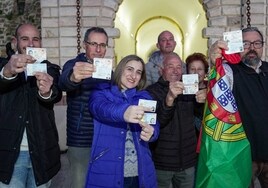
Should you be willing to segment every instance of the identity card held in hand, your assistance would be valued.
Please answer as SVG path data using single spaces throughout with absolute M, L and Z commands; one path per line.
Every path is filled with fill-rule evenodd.
M 199 89 L 198 83 L 199 84 L 198 74 L 184 74 L 183 76 L 182 74 L 182 79 L 184 86 L 183 94 L 187 95 L 188 94 L 196 94 L 196 93 Z
M 156 124 L 156 122 L 157 114 L 155 113 L 144 113 L 143 117 L 142 117 L 141 121 L 146 123 L 149 124 Z
M 47 59 L 46 48 L 37 48 L 27 47 L 26 50 L 26 54 L 31 55 L 36 61 L 35 63 L 31 64 L 27 64 L 27 68 L 26 73 L 27 71 L 27 76 L 35 76 L 33 75 L 37 72 L 43 72 L 47 73 L 47 64 L 43 63 L 41 65 L 41 62 Z
M 245 51 L 244 50 L 242 35 L 242 31 L 241 30 L 237 30 L 237 31 L 224 32 L 223 35 L 223 40 L 227 42 L 229 50 L 224 53 L 228 54 L 232 54 L 241 52 Z
M 156 110 L 157 101 L 153 100 L 139 99 L 138 107 L 139 106 L 141 106 L 146 107 L 151 109 L 151 112 L 155 112 Z M 144 114 L 141 120 L 142 121 L 148 124 L 156 124 L 156 122 L 157 114 L 155 113 L 144 113 Z
M 152 112 L 155 112 L 156 108 L 157 101 L 153 100 L 139 99 L 138 107 L 139 106 L 141 106 L 150 108 Z
M 47 73 L 47 64 L 45 63 L 41 63 L 39 64 L 27 64 L 27 76 L 34 76 L 36 72 L 42 72 Z
M 102 79 L 111 80 L 112 69 L 113 63 L 112 64 L 112 59 L 104 58 L 94 58 L 94 60 L 93 64 L 96 68 L 96 72 L 93 72 L 92 77 L 95 78 Z
M 39 48 L 27 47 L 26 50 L 26 54 L 31 55 L 36 61 L 35 63 L 37 64 L 42 62 L 43 61 L 47 59 L 47 57 L 46 48 Z

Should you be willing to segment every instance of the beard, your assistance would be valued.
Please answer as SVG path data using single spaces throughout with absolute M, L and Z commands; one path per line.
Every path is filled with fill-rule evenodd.
M 258 56 L 257 52 L 255 50 L 251 50 L 247 53 L 246 53 L 242 59 L 243 63 L 245 63 L 245 64 L 250 66 L 254 66 L 258 65 L 258 64 L 261 60 Z M 251 55 L 254 54 L 255 56 L 256 57 L 249 56 Z

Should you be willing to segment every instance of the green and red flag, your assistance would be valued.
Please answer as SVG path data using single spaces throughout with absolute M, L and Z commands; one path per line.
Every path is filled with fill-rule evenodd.
M 203 119 L 202 135 L 200 152 L 197 170 L 196 185 L 197 188 L 246 188 L 250 186 L 252 165 L 251 156 L 250 145 L 245 134 L 241 120 L 233 94 L 231 89 L 230 82 L 227 78 L 222 64 L 223 58 L 216 59 L 215 67 L 211 69 L 209 76 L 208 90 Z M 239 63 L 241 59 L 239 54 L 232 54 L 226 55 L 223 50 L 223 56 L 225 60 L 231 63 Z

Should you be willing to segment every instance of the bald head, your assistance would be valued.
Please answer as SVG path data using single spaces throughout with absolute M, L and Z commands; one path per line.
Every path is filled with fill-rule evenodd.
M 176 42 L 172 33 L 171 32 L 166 30 L 166 31 L 161 32 L 158 37 L 158 40 L 157 47 L 161 52 L 164 55 L 168 54 L 174 51 L 174 50 L 176 46 Z
M 29 47 L 35 47 L 40 48 L 41 46 L 41 38 L 39 30 L 34 26 L 31 24 L 22 24 L 18 26 L 15 32 L 15 37 L 13 37 L 12 41 L 13 45 L 17 47 L 18 53 L 22 54 L 26 54 L 26 48 Z

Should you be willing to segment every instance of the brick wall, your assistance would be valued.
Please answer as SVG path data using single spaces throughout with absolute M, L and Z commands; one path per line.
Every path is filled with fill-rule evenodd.
M 76 56 L 77 54 L 77 6 L 76 1 L 60 0 L 62 1 L 54 0 L 49 1 L 41 0 L 42 18 L 42 27 L 43 47 L 48 48 L 49 60 L 61 66 L 63 66 L 66 61 Z M 80 0 L 80 13 L 81 19 L 80 23 L 81 27 L 81 41 L 83 41 L 83 36 L 86 29 L 93 26 L 97 26 L 104 27 L 108 34 L 109 38 L 109 42 L 107 50 L 106 57 L 114 58 L 114 38 L 119 36 L 119 30 L 114 27 L 114 19 L 120 3 L 123 1 L 121 0 Z M 81 51 L 83 51 L 82 46 L 81 47 Z
M 223 32 L 228 31 L 239 29 L 247 27 L 246 4 L 246 0 L 242 0 L 244 5 L 241 8 L 241 0 L 204 0 L 203 5 L 206 11 L 208 20 L 208 27 L 203 30 L 203 35 L 208 38 L 209 46 L 217 40 L 221 38 Z M 267 23 L 267 4 L 266 0 L 251 0 L 250 9 L 251 26 L 258 27 L 264 36 L 265 45 L 265 49 L 263 55 L 263 59 L 268 60 L 266 56 L 267 56 Z M 243 15 L 241 18 L 241 14 Z
M 5 45 L 10 39 L 16 26 L 22 22 L 32 22 L 36 25 L 42 27 L 43 47 L 48 48 L 48 59 L 53 62 L 62 66 L 67 60 L 77 55 L 77 37 L 76 14 L 77 16 L 76 0 L 62 0 L 20 0 L 25 2 L 25 11 L 23 15 L 19 15 L 18 12 L 16 1 L 2 0 L 0 3 L 0 56 L 5 56 Z M 206 11 L 208 20 L 208 27 L 203 29 L 203 36 L 208 38 L 208 44 L 209 46 L 216 40 L 220 39 L 223 32 L 233 30 L 239 29 L 247 26 L 246 10 L 245 6 L 241 6 L 241 0 L 203 0 L 203 6 Z M 114 38 L 119 37 L 120 32 L 114 25 L 115 14 L 123 0 L 79 0 L 80 4 L 81 28 L 81 40 L 83 40 L 84 31 L 91 26 L 100 26 L 105 28 L 109 36 L 109 43 L 107 51 L 107 57 L 114 57 Z M 267 0 L 251 0 L 251 26 L 257 26 L 263 32 L 265 41 L 267 41 Z M 267 59 L 267 46 L 266 44 L 263 57 Z M 247 0 L 242 0 L 245 5 Z M 241 19 L 241 14 L 244 15 Z
M 35 24 L 40 30 L 41 26 L 41 17 L 40 0 L 19 0 L 19 2 L 23 2 L 25 3 L 23 9 L 23 14 L 20 14 L 18 10 L 17 1 L 13 0 L 14 1 L 8 0 L 1 0 L 0 3 L 0 56 L 4 57 L 6 56 L 5 51 L 5 47 L 6 43 L 10 41 L 11 38 L 14 34 L 15 28 L 21 23 L 29 22 Z

